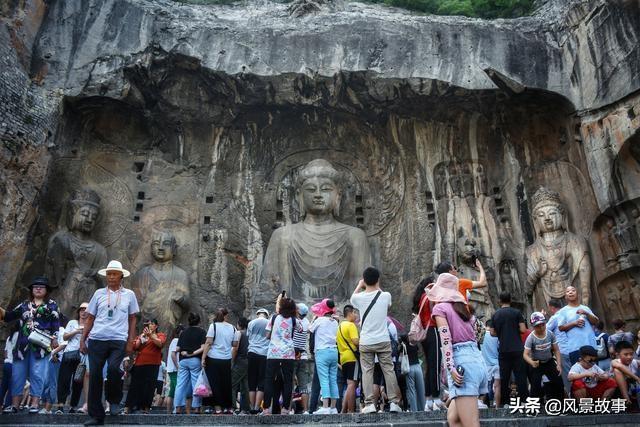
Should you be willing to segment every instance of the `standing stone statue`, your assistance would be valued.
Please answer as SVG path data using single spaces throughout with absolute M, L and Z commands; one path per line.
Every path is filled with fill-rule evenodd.
M 153 232 L 151 244 L 151 253 L 154 260 L 153 264 L 145 266 L 136 272 L 132 279 L 132 287 L 138 299 L 143 317 L 149 319 L 158 319 L 161 330 L 166 333 L 170 332 L 180 321 L 189 306 L 189 280 L 186 272 L 174 264 L 173 260 L 176 255 L 177 247 L 175 236 L 170 231 L 162 230 Z
M 461 275 L 459 276 L 476 282 L 480 277 L 480 272 L 475 264 L 475 260 L 480 258 L 481 253 L 476 239 L 463 236 L 456 240 L 458 267 Z M 474 307 L 476 316 L 480 318 L 489 319 L 494 312 L 489 294 L 489 286 L 474 289 L 469 292 L 469 301 Z M 486 268 L 485 273 L 488 279 L 491 268 Z
M 357 283 L 363 270 L 370 262 L 370 253 L 366 235 L 361 229 L 338 222 L 335 217 L 339 214 L 341 195 L 341 183 L 340 174 L 327 160 L 317 159 L 310 162 L 300 171 L 296 184 L 296 195 L 303 219 L 301 222 L 284 226 L 275 230 L 269 242 L 264 260 L 259 289 L 254 299 L 256 304 L 266 304 L 274 301 L 278 292 L 285 290 L 297 301 L 306 301 L 323 298 L 331 298 L 337 301 L 345 300 Z
M 67 316 L 72 316 L 82 302 L 89 301 L 101 282 L 97 275 L 97 271 L 106 265 L 107 255 L 105 248 L 100 244 L 92 239 L 90 235 L 94 228 L 100 211 L 100 198 L 96 192 L 90 189 L 84 188 L 73 192 L 68 202 L 67 213 L 67 230 L 61 230 L 57 232 L 50 238 L 47 249 L 45 270 L 53 290 L 53 295 L 58 303 L 60 312 Z
M 573 286 L 580 291 L 582 304 L 589 305 L 591 268 L 588 249 L 586 242 L 582 237 L 568 231 L 566 213 L 558 193 L 545 188 L 540 188 L 534 195 L 532 199 L 534 225 L 537 237 L 535 242 L 526 249 L 528 295 L 534 295 L 534 309 L 538 310 L 547 306 L 548 301 L 552 298 L 563 299 L 566 287 Z

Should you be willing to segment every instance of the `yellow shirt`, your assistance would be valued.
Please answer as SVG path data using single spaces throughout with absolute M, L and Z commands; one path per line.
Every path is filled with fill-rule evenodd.
M 350 345 L 352 349 L 357 350 L 357 346 L 352 341 L 353 338 L 358 338 L 358 331 L 356 325 L 352 322 L 344 321 L 340 323 L 336 338 L 338 349 L 340 356 L 340 364 L 342 365 L 349 362 L 355 362 L 356 358 L 353 352 L 349 347 Z M 348 340 L 348 345 L 344 340 Z

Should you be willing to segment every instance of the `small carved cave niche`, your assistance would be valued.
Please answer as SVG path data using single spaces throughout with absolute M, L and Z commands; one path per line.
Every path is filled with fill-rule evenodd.
M 454 198 L 479 197 L 487 194 L 487 180 L 484 166 L 481 163 L 472 161 L 448 161 L 437 164 L 434 169 L 435 196 L 437 200 L 448 198 Z

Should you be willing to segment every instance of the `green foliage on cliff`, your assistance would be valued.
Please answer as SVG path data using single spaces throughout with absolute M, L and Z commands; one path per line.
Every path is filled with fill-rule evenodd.
M 459 15 L 471 17 L 478 17 L 490 19 L 497 18 L 511 18 L 525 16 L 532 12 L 534 0 L 358 0 L 363 2 L 383 4 L 429 14 L 448 15 Z M 181 3 L 198 4 L 229 4 L 237 2 L 239 0 L 173 0 Z M 283 3 L 287 3 L 293 0 L 274 0 Z
M 471 17 L 478 17 L 491 19 L 496 18 L 511 18 L 525 16 L 532 12 L 534 0 L 364 0 L 373 3 L 383 3 L 388 5 L 431 14 L 446 15 L 459 15 Z

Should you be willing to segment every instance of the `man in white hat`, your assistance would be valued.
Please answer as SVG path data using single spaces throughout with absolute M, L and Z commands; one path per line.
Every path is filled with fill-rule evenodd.
M 90 374 L 88 396 L 88 411 L 91 418 L 83 425 L 103 425 L 105 416 L 104 408 L 101 402 L 104 380 L 102 374 L 105 363 L 108 363 L 105 394 L 106 400 L 110 403 L 111 413 L 115 415 L 119 412 L 120 404 L 122 397 L 122 384 L 120 366 L 126 354 L 132 353 L 133 344 L 136 334 L 136 315 L 139 311 L 138 303 L 134 292 L 122 286 L 123 278 L 130 276 L 130 272 L 124 269 L 119 261 L 112 260 L 108 263 L 107 267 L 98 271 L 99 275 L 106 277 L 107 287 L 96 291 L 90 301 L 87 311 L 87 318 L 80 345 L 80 349 L 83 354 L 89 353 L 89 370 Z

